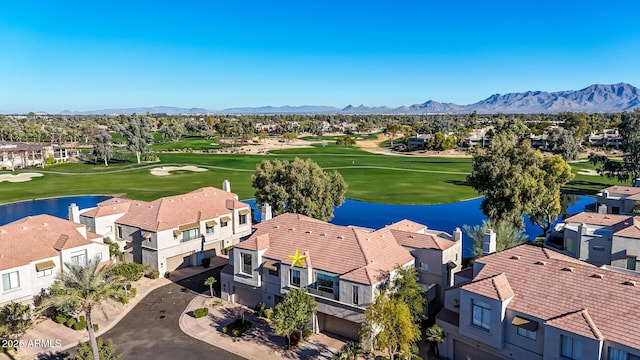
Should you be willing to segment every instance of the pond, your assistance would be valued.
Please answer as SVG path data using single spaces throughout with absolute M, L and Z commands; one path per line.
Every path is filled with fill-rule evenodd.
M 465 225 L 478 225 L 486 218 L 480 209 L 481 198 L 452 203 L 431 205 L 395 205 L 371 203 L 353 200 L 346 200 L 344 204 L 335 210 L 335 216 L 331 223 L 342 225 L 353 225 L 377 229 L 389 224 L 406 218 L 426 225 L 431 229 L 440 230 L 452 233 L 455 228 Z M 82 209 L 95 206 L 99 202 L 111 198 L 108 196 L 73 196 L 66 197 L 36 200 L 0 205 L 0 226 L 27 216 L 45 213 L 63 218 L 67 218 L 67 208 L 71 203 L 75 203 Z M 567 213 L 576 213 L 584 210 L 585 205 L 593 203 L 594 199 L 588 196 L 575 196 L 570 198 Z M 531 239 L 542 233 L 540 228 L 532 224 L 525 218 L 527 234 Z M 464 233 L 463 244 L 463 256 L 468 258 L 471 254 L 472 243 Z M 260 213 L 255 207 L 255 200 L 245 200 L 250 203 L 258 220 L 260 219 Z

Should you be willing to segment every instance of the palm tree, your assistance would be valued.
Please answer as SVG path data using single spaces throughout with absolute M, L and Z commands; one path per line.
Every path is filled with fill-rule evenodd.
M 363 349 L 360 343 L 351 341 L 346 343 L 341 350 L 345 355 L 347 359 L 352 360 L 350 359 L 357 360 L 358 356 L 363 353 Z
M 109 275 L 109 270 L 110 266 L 106 266 L 99 268 L 100 261 L 96 258 L 89 261 L 84 265 L 65 263 L 65 270 L 59 275 L 60 287 L 61 291 L 53 295 L 48 301 L 48 305 L 59 306 L 65 304 L 76 303 L 78 307 L 77 310 L 84 313 L 87 323 L 87 328 L 90 339 L 90 344 L 94 360 L 100 360 L 98 346 L 93 326 L 92 313 L 95 308 L 100 309 L 105 317 L 107 316 L 102 309 L 102 304 L 107 301 L 114 301 L 122 296 L 122 282 L 120 278 Z
M 208 285 L 210 288 L 210 296 L 213 297 L 215 293 L 214 292 L 213 285 L 218 281 L 213 277 L 209 277 L 205 280 L 204 285 Z
M 444 341 L 445 336 L 444 331 L 441 327 L 435 324 L 426 330 L 426 340 L 430 342 L 433 346 L 434 353 L 437 359 L 439 357 L 439 351 L 438 344 Z

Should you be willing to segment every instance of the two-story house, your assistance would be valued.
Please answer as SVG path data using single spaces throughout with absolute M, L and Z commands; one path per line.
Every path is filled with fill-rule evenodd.
M 97 258 L 109 263 L 109 246 L 104 244 L 102 236 L 87 231 L 87 226 L 48 215 L 38 215 L 20 219 L 0 227 L 0 274 L 2 281 L 2 289 L 0 293 L 0 306 L 11 301 L 24 302 L 30 301 L 44 289 L 52 285 L 58 273 L 64 270 L 64 263 L 84 264 L 88 259 Z
M 528 245 L 522 245 L 477 259 L 473 266 L 473 277 L 471 282 L 446 290 L 445 308 L 437 315 L 436 323 L 445 330 L 444 343 L 439 346 L 441 357 L 448 359 L 573 359 L 590 360 L 637 359 L 640 355 L 640 334 L 636 331 L 640 323 L 640 302 L 636 301 L 640 293 L 640 279 L 637 275 L 603 269 L 558 253 L 552 250 Z
M 600 213 L 611 214 L 630 214 L 632 213 L 637 202 L 640 201 L 640 187 L 621 186 L 617 185 L 602 189 L 596 196 L 596 211 Z
M 375 300 L 380 285 L 393 279 L 398 266 L 405 268 L 414 266 L 416 262 L 422 263 L 425 270 L 421 275 L 427 278 L 432 276 L 437 288 L 441 281 L 439 275 L 442 268 L 441 255 L 431 257 L 420 252 L 433 246 L 432 234 L 425 234 L 426 227 L 409 221 L 399 222 L 375 231 L 367 231 L 360 228 L 335 225 L 297 214 L 283 214 L 272 219 L 268 219 L 255 226 L 256 231 L 247 239 L 234 247 L 229 265 L 222 270 L 221 276 L 222 298 L 252 307 L 261 302 L 272 309 L 291 288 L 303 288 L 316 298 L 318 314 L 312 321 L 314 331 L 325 331 L 358 340 L 365 309 Z M 292 266 L 291 258 L 298 250 L 305 258 L 304 267 Z M 442 237 L 434 242 L 441 242 L 442 247 L 455 249 L 459 245 Z M 443 258 L 456 257 L 446 253 Z
M 563 223 L 558 224 L 546 241 L 545 246 L 552 248 L 566 255 L 588 262 L 597 266 L 607 265 L 635 271 L 640 269 L 638 265 L 638 258 L 640 254 L 640 216 L 635 216 L 582 212 L 565 219 Z
M 70 219 L 84 224 L 97 233 L 117 242 L 125 252 L 125 260 L 148 265 L 162 273 L 186 266 L 200 265 L 202 258 L 215 256 L 223 249 L 239 242 L 241 238 L 251 233 L 251 216 L 250 205 L 237 200 L 237 194 L 212 187 L 205 187 L 185 194 L 160 198 L 149 202 L 118 198 L 114 198 L 101 202 L 94 208 L 79 211 L 72 205 L 69 211 Z

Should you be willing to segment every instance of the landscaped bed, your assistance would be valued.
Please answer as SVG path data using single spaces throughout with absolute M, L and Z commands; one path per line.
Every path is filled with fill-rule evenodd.
M 233 337 L 239 337 L 241 336 L 252 327 L 252 323 L 250 321 L 241 319 L 237 319 L 233 321 L 233 322 L 222 328 L 222 332 L 229 335 Z

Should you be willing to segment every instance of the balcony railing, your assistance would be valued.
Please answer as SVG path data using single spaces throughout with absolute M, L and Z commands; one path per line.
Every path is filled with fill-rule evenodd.
M 322 290 L 325 288 L 319 287 L 317 290 L 314 286 L 309 286 L 306 288 L 307 292 L 308 292 L 315 295 L 333 300 L 339 300 L 339 296 L 332 291 L 330 291 Z

